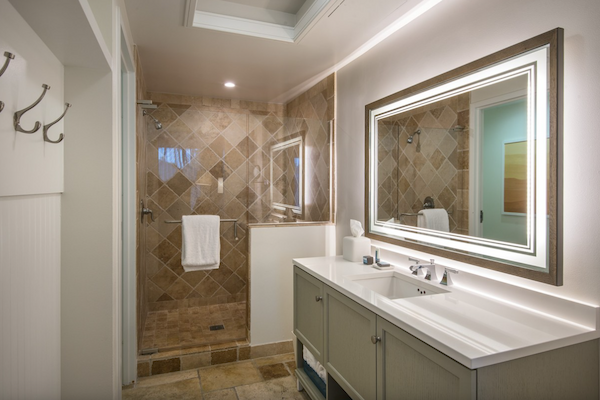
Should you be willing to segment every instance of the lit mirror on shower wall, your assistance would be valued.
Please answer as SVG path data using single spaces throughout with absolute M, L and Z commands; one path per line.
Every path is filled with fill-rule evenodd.
M 561 246 L 561 185 L 560 149 L 561 137 L 562 29 L 556 29 L 395 94 L 366 106 L 367 161 L 366 166 L 366 214 L 367 236 L 372 238 L 556 285 L 562 285 Z
M 275 210 L 281 213 L 283 221 L 291 221 L 297 218 L 302 218 L 303 212 L 303 185 L 304 179 L 303 158 L 304 150 L 303 145 L 304 141 L 302 136 L 298 136 L 293 138 L 271 146 L 270 151 L 270 184 L 271 207 Z

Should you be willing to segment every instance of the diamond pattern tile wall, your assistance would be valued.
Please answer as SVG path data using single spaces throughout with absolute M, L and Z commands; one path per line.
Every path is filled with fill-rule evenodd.
M 156 131 L 151 123 L 145 133 L 143 182 L 141 186 L 147 206 L 154 210 L 155 222 L 146 221 L 143 228 L 146 246 L 144 250 L 146 282 L 144 289 L 148 311 L 155 311 L 224 303 L 246 301 L 248 274 L 246 224 L 256 222 L 269 222 L 271 213 L 270 184 L 270 146 L 300 132 L 305 136 L 307 149 L 306 165 L 307 195 L 311 196 L 302 219 L 316 221 L 328 221 L 330 217 L 329 169 L 331 140 L 328 121 L 333 119 L 334 75 L 286 105 L 281 105 L 151 93 L 147 96 L 159 106 L 151 113 L 163 123 L 162 131 Z M 224 219 L 237 218 L 239 240 L 235 240 L 232 224 L 221 224 L 221 264 L 219 269 L 185 273 L 181 265 L 181 227 L 177 224 L 168 224 L 164 221 L 181 219 L 182 215 L 215 214 Z M 224 193 L 217 193 L 218 178 L 223 178 Z M 295 184 L 289 173 L 286 180 L 287 191 Z
M 146 195 L 154 208 L 156 221 L 146 224 L 148 243 L 148 258 L 152 258 L 154 265 L 147 266 L 147 296 L 150 310 L 170 309 L 220 303 L 245 301 L 247 288 L 247 262 L 245 250 L 247 215 L 246 205 L 247 153 L 248 145 L 244 142 L 248 119 L 253 109 L 216 109 L 211 106 L 188 104 L 181 104 L 185 97 L 150 94 L 159 107 L 152 113 L 163 122 L 163 131 L 156 135 L 148 135 L 147 152 Z M 181 229 L 179 225 L 165 224 L 165 220 L 177 220 L 188 214 L 217 214 L 224 218 L 237 218 L 241 224 L 238 230 L 239 241 L 235 240 L 231 227 L 222 224 L 222 263 L 218 270 L 185 273 L 181 265 Z M 217 194 L 217 180 L 221 176 L 224 180 L 225 193 Z M 283 107 L 273 110 L 282 117 Z M 244 249 L 243 253 L 236 248 Z
M 305 185 L 305 206 L 303 219 L 307 221 L 328 221 L 332 219 L 332 206 L 330 188 L 332 186 L 330 170 L 332 165 L 331 155 L 332 143 L 334 136 L 330 129 L 334 119 L 335 75 L 332 74 L 286 105 L 286 119 L 285 124 L 287 128 L 284 132 L 290 136 L 303 134 L 305 138 L 305 169 L 304 173 Z

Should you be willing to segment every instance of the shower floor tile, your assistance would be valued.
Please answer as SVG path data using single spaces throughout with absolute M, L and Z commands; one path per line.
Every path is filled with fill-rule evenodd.
M 182 309 L 149 312 L 147 316 L 142 339 L 142 349 L 156 348 L 160 350 L 180 348 L 240 340 L 246 340 L 246 302 L 233 303 L 186 308 Z M 223 325 L 224 329 L 211 331 L 210 327 L 216 325 Z

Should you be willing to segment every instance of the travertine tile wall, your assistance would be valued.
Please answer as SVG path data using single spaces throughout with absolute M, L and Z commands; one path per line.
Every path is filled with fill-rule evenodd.
M 247 184 L 249 170 L 267 164 L 256 141 L 266 140 L 283 128 L 283 106 L 227 100 L 199 98 L 151 93 L 150 98 L 159 106 L 152 114 L 163 123 L 163 129 L 159 131 L 149 127 L 146 145 L 146 174 L 148 206 L 155 211 L 155 221 L 146 225 L 146 246 L 147 298 L 151 310 L 157 310 L 242 301 L 246 300 L 248 272 L 247 259 L 247 222 L 261 222 L 268 215 L 269 209 L 262 200 L 265 184 L 251 186 Z M 224 219 L 238 219 L 238 240 L 235 241 L 233 223 L 221 223 L 221 264 L 218 269 L 209 271 L 184 272 L 181 263 L 181 225 L 165 223 L 169 220 L 180 220 L 182 215 L 215 214 Z M 218 193 L 218 178 L 223 178 L 223 193 Z
M 304 172 L 305 184 L 305 202 L 303 219 L 307 221 L 328 221 L 333 220 L 332 209 L 332 194 L 330 189 L 332 185 L 330 171 L 333 164 L 332 151 L 334 140 L 334 134 L 333 130 L 335 111 L 335 74 L 332 74 L 318 83 L 306 92 L 286 104 L 286 134 L 290 136 L 305 135 L 305 168 Z
M 271 213 L 270 184 L 270 147 L 292 135 L 304 134 L 308 155 L 306 173 L 313 179 L 306 182 L 305 190 L 311 195 L 305 220 L 329 220 L 329 172 L 331 139 L 328 122 L 334 115 L 334 75 L 286 105 L 153 93 L 148 93 L 148 97 L 159 107 L 151 113 L 163 124 L 163 130 L 156 130 L 151 120 L 146 117 L 145 164 L 145 199 L 148 207 L 154 211 L 155 221 L 145 220 L 145 246 L 146 300 L 149 311 L 172 309 L 204 305 L 246 301 L 248 276 L 247 248 L 247 223 L 269 222 Z M 184 272 L 181 263 L 181 225 L 164 222 L 194 214 L 216 214 L 225 219 L 238 219 L 238 240 L 234 239 L 233 224 L 221 223 L 221 264 L 219 269 L 210 271 Z M 223 194 L 217 191 L 219 177 L 223 179 Z M 286 112 L 292 112 L 294 119 L 286 118 Z
M 378 200 L 377 219 L 386 221 L 392 218 L 398 219 L 398 198 L 399 194 L 398 189 L 398 125 L 394 122 L 378 120 L 378 165 L 377 163 Z
M 378 187 L 379 204 L 378 219 L 398 218 L 399 213 L 416 213 L 423 207 L 425 196 L 430 196 L 434 199 L 436 208 L 445 208 L 450 214 L 450 232 L 468 235 L 469 134 L 469 94 L 464 94 L 398 115 L 394 120 L 379 124 Z M 403 216 L 401 223 L 416 226 L 416 217 Z M 418 129 L 422 130 L 420 135 L 414 135 L 412 144 L 408 144 L 406 139 Z M 458 125 L 465 129 L 453 129 Z M 417 145 L 420 141 L 420 151 L 417 151 Z
M 138 327 L 137 332 L 138 348 L 141 348 L 143 329 L 148 311 L 148 304 L 146 300 L 146 286 L 145 251 L 144 246 L 146 231 L 142 226 L 140 219 L 140 214 L 136 213 L 136 220 L 138 229 L 136 231 L 136 289 L 137 325 Z M 141 107 L 136 107 L 136 206 L 139 206 L 141 200 L 145 198 L 145 178 L 146 174 L 145 159 L 145 154 L 146 122 L 143 116 Z M 136 99 L 146 99 L 146 86 L 138 55 L 137 47 L 134 47 L 134 54 L 136 69 Z

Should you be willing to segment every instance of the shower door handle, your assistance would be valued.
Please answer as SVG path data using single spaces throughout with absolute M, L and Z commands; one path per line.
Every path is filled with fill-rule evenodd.
M 153 216 L 153 211 L 150 209 L 144 207 L 144 204 L 143 200 L 140 200 L 141 210 L 141 221 L 143 224 L 144 215 L 149 214 L 152 222 L 155 222 L 155 220 Z

